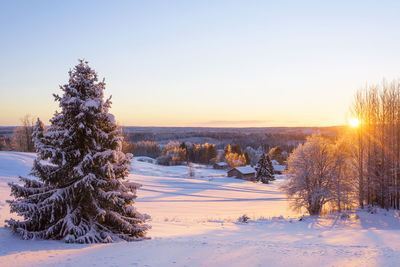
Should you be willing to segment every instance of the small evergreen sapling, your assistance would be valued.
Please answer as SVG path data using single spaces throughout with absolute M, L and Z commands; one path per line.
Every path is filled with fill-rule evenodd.
M 105 88 L 104 80 L 99 82 L 95 71 L 90 68 L 83 60 L 69 73 L 69 83 L 61 87 L 63 96 L 54 95 L 61 108 L 60 112 L 56 112 L 46 133 L 40 121 L 36 124 L 34 136 L 37 151 L 37 155 L 31 174 L 39 179 L 20 178 L 24 185 L 10 183 L 11 191 L 15 199 L 8 201 L 11 211 L 24 217 L 21 221 L 11 219 L 6 221 L 10 227 L 24 239 L 32 239 L 37 238 L 62 240 L 73 243 L 85 243 L 112 242 L 119 239 L 130 241 L 143 239 L 149 226 L 144 223 L 148 216 L 140 214 L 133 205 L 138 184 L 125 180 L 129 173 L 130 157 L 121 151 L 123 138 L 120 129 L 115 122 L 112 114 L 108 113 L 111 103 L 110 99 L 104 100 L 103 92 Z
M 275 180 L 274 175 L 274 169 L 270 157 L 264 153 L 260 156 L 260 158 L 255 168 L 256 170 L 256 180 L 267 184 L 271 181 Z
M 43 122 L 38 118 L 36 123 L 33 128 L 32 137 L 36 153 L 37 152 L 39 152 L 43 145 L 44 138 L 44 134 L 45 128 Z

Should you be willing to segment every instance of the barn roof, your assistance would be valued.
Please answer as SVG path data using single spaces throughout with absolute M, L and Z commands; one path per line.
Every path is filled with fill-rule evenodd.
M 275 171 L 283 172 L 286 168 L 286 166 L 284 165 L 275 165 L 273 166 Z
M 250 166 L 244 166 L 242 167 L 235 167 L 234 169 L 238 170 L 240 173 L 245 174 L 249 174 L 257 172 L 255 170 L 255 169 Z

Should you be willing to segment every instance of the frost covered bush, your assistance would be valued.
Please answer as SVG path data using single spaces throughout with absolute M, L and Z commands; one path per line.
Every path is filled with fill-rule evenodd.
M 377 207 L 370 205 L 365 206 L 367 207 L 367 212 L 373 214 L 377 214 L 378 212 L 378 211 Z
M 188 173 L 189 177 L 194 177 L 195 175 L 195 171 L 192 165 L 192 164 L 189 163 L 188 166 Z
M 98 82 L 97 74 L 83 60 L 69 74 L 69 83 L 61 87 L 63 96 L 54 95 L 56 101 L 59 102 L 60 110 L 56 112 L 46 133 L 43 132 L 42 123 L 38 122 L 34 134 L 35 146 L 38 153 L 31 174 L 39 179 L 20 178 L 23 184 L 10 183 L 11 191 L 15 199 L 9 201 L 11 212 L 15 212 L 23 217 L 22 221 L 11 219 L 6 221 L 13 231 L 21 235 L 24 240 L 37 238 L 62 240 L 73 243 L 113 242 L 115 240 L 122 239 L 130 241 L 143 239 L 149 226 L 144 223 L 148 216 L 140 214 L 133 205 L 138 184 L 125 180 L 129 173 L 130 157 L 121 151 L 123 138 L 120 129 L 115 122 L 113 115 L 108 112 L 111 104 L 110 99 L 104 100 L 105 81 Z
M 344 220 L 349 219 L 350 219 L 350 215 L 348 213 L 344 212 L 340 214 L 340 219 Z
M 281 214 L 280 216 L 277 217 L 277 216 L 272 217 L 271 219 L 274 220 L 284 220 L 284 218 Z
M 245 214 L 243 215 L 238 218 L 238 222 L 244 223 L 248 223 L 248 222 L 250 218 L 251 217 L 249 217 Z
M 330 161 L 328 145 L 322 137 L 318 136 L 312 136 L 305 144 L 301 144 L 293 151 L 288 160 L 288 169 L 286 173 L 289 179 L 283 188 L 289 196 L 294 199 L 294 207 L 299 209 L 305 207 L 311 216 L 320 214 L 324 204 L 328 202 L 328 197 L 329 191 L 328 187 L 329 183 L 329 178 L 328 165 Z
M 324 205 L 328 203 L 340 212 L 343 207 L 345 208 L 352 205 L 355 189 L 352 183 L 352 169 L 351 160 L 345 141 L 338 141 L 334 144 L 325 139 L 319 135 L 313 135 L 307 139 L 307 142 L 298 146 L 288 158 L 288 168 L 286 172 L 288 179 L 287 183 L 283 185 L 282 189 L 286 192 L 288 196 L 294 200 L 293 204 L 296 209 L 306 208 L 310 215 L 319 215 Z
M 161 156 L 156 159 L 156 163 L 160 165 L 169 166 L 171 165 L 172 157 L 168 155 L 163 155 L 165 156 Z

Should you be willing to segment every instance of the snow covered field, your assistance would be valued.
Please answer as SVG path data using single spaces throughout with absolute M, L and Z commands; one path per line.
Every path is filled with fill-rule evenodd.
M 149 223 L 154 227 L 148 233 L 152 240 L 131 243 L 123 242 L 108 244 L 82 245 L 45 240 L 33 241 L 24 241 L 4 227 L 4 220 L 11 217 L 8 206 L 5 201 L 10 198 L 7 182 L 16 181 L 18 175 L 26 176 L 29 172 L 35 154 L 8 152 L 0 152 L 0 266 L 208 266 L 398 266 L 400 261 L 400 218 L 397 212 L 377 210 L 377 214 L 371 214 L 365 211 L 352 212 L 349 219 L 341 219 L 333 215 L 320 218 L 308 217 L 301 221 L 297 220 L 301 215 L 290 210 L 285 195 L 280 192 L 278 188 L 285 176 L 280 176 L 271 185 L 259 184 L 226 177 L 226 171 L 211 169 L 201 165 L 195 165 L 195 178 L 189 178 L 187 166 L 164 167 L 135 159 L 132 164 L 131 174 L 129 178 L 144 185 L 139 191 L 136 205 L 140 212 L 147 213 L 153 217 Z M 237 218 L 246 213 L 251 219 L 248 224 L 237 222 Z

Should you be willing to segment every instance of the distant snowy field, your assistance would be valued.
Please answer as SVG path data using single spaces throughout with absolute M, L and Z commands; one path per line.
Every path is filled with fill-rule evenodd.
M 0 266 L 398 266 L 400 261 L 400 220 L 398 212 L 377 210 L 378 214 L 372 214 L 362 211 L 350 214 L 350 218 L 345 220 L 332 215 L 320 218 L 307 217 L 304 221 L 297 221 L 301 215 L 290 210 L 288 201 L 278 189 L 285 177 L 280 176 L 269 186 L 226 177 L 226 171 L 208 168 L 202 165 L 194 165 L 195 177 L 188 177 L 188 168 L 184 166 L 165 167 L 150 163 L 143 157 L 133 159 L 130 178 L 143 185 L 138 194 L 136 205 L 140 212 L 151 215 L 152 219 L 149 223 L 153 227 L 148 234 L 152 240 L 131 243 L 121 242 L 110 244 L 80 245 L 47 240 L 25 241 L 12 234 L 9 229 L 4 228 L 4 220 L 16 215 L 10 215 L 6 199 L 10 198 L 7 182 L 17 181 L 17 175 L 28 176 L 35 155 L 30 153 L 0 152 Z M 244 214 L 252 218 L 248 224 L 237 222 L 237 218 Z

